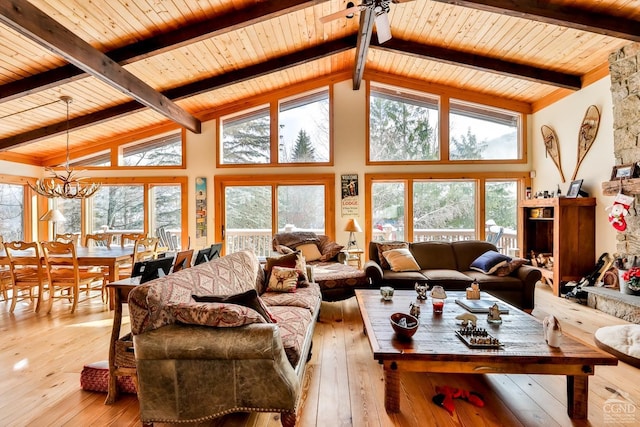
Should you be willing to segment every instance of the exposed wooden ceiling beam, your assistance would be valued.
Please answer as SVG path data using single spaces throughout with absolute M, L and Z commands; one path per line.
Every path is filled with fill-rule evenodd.
M 635 41 L 640 41 L 640 22 L 621 16 L 592 12 L 580 8 L 533 0 L 433 0 L 438 2 L 452 4 L 517 17 L 533 20 L 594 33 Z
M 373 8 L 367 6 L 360 14 L 359 32 L 358 33 L 356 45 L 356 52 L 353 76 L 353 90 L 358 90 L 360 86 L 366 63 L 368 49 L 371 40 L 375 18 L 375 14 Z
M 14 30 L 64 58 L 67 61 L 143 104 L 193 132 L 201 133 L 201 123 L 197 119 L 105 55 L 96 49 L 40 10 L 25 0 L 0 1 L 0 21 Z
M 235 11 L 190 24 L 119 48 L 104 53 L 110 58 L 121 65 L 125 65 L 201 40 L 226 33 L 255 24 L 257 22 L 271 19 L 328 1 L 329 0 L 279 0 L 262 2 L 245 10 Z M 0 102 L 5 102 L 46 89 L 87 77 L 85 72 L 72 64 L 63 66 L 15 81 L 0 86 Z
M 173 100 L 177 100 L 193 96 L 278 71 L 354 48 L 356 41 L 356 35 L 332 41 L 300 51 L 292 53 L 257 64 L 227 73 L 193 82 L 163 92 L 164 95 Z M 87 115 L 74 118 L 69 121 L 69 130 L 76 130 L 128 115 L 144 109 L 145 107 L 137 102 L 132 101 L 117 106 L 101 110 Z M 41 140 L 65 133 L 68 124 L 64 121 L 9 137 L 0 140 L 0 151 Z
M 477 55 L 465 52 L 452 50 L 440 47 L 393 38 L 382 45 L 372 41 L 370 47 L 391 52 L 411 55 L 423 59 L 430 59 L 454 65 L 473 68 L 477 70 L 493 72 L 517 78 L 574 90 L 580 89 L 582 85 L 580 76 L 568 74 L 506 61 L 500 59 Z

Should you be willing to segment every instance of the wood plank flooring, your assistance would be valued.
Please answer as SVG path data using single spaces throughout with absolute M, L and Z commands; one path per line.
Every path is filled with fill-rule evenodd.
M 401 413 L 388 415 L 384 409 L 382 368 L 372 357 L 368 342 L 362 331 L 362 324 L 355 297 L 346 301 L 323 304 L 314 340 L 313 356 L 308 364 L 303 387 L 303 398 L 299 412 L 298 426 L 400 426 L 404 427 L 431 426 L 621 426 L 640 425 L 640 369 L 621 363 L 615 367 L 598 367 L 589 384 L 589 421 L 571 421 L 566 414 L 566 379 L 560 376 L 524 375 L 451 375 L 403 374 L 401 378 Z M 113 312 L 108 311 L 96 298 L 80 304 L 73 316 L 64 304 L 55 304 L 51 315 L 33 313 L 31 304 L 20 304 L 13 315 L 8 313 L 8 303 L 0 303 L 0 426 L 139 426 L 137 398 L 126 394 L 113 405 L 103 405 L 106 394 L 82 391 L 78 381 L 84 364 L 106 359 Z M 536 308 L 532 314 L 541 319 L 551 312 L 558 317 L 565 332 L 589 344 L 593 344 L 593 332 L 600 327 L 627 322 L 564 299 L 554 297 L 547 286 L 540 284 L 536 290 Z M 486 406 L 479 408 L 457 399 L 453 416 L 431 402 L 437 385 L 447 385 L 479 392 L 485 396 Z M 199 426 L 225 426 L 280 427 L 278 414 L 236 414 Z M 635 413 L 612 413 L 608 405 L 618 392 L 628 398 Z M 128 316 L 123 321 L 128 328 Z

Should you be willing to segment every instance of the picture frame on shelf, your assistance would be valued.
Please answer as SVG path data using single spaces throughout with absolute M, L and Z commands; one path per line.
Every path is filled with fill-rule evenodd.
M 572 181 L 569 187 L 568 191 L 566 195 L 567 198 L 577 198 L 580 194 L 581 193 L 580 189 L 582 185 L 583 181 L 581 178 L 580 180 L 576 180 Z
M 618 180 L 634 178 L 638 177 L 638 168 L 636 163 L 629 163 L 631 164 L 614 165 L 612 171 L 611 180 Z

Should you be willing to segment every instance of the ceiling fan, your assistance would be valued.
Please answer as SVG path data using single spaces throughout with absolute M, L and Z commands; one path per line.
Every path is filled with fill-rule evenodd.
M 381 44 L 391 39 L 392 37 L 388 14 L 390 10 L 390 3 L 402 3 L 415 0 L 363 0 L 362 4 L 356 5 L 352 2 L 347 2 L 347 9 L 327 15 L 320 18 L 321 23 L 325 23 L 343 17 L 352 18 L 356 12 L 360 12 L 369 9 L 375 14 L 375 19 L 376 31 L 378 39 L 378 43 Z

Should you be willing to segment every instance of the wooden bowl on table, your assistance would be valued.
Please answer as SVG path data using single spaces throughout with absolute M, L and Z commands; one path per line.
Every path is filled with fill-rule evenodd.
M 390 321 L 391 325 L 397 336 L 401 339 L 409 339 L 415 334 L 418 329 L 419 323 L 419 319 L 409 314 L 403 313 L 395 313 L 390 316 Z

